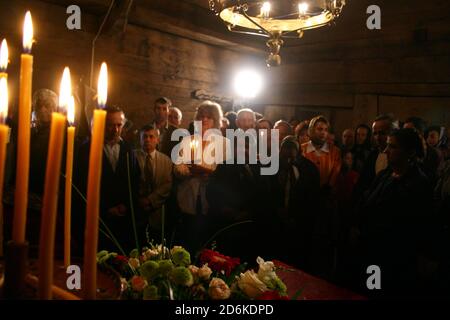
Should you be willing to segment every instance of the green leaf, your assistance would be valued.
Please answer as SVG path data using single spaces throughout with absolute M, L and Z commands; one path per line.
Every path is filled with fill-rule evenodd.
M 297 300 L 300 295 L 302 294 L 303 290 L 304 289 L 300 289 L 296 291 L 294 295 L 289 299 L 293 300 Z

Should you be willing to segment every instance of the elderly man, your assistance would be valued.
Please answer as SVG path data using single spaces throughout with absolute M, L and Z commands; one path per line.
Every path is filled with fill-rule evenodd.
M 130 250 L 134 248 L 135 244 L 133 235 L 132 222 L 131 201 L 135 201 L 135 199 L 130 199 L 130 191 L 134 198 L 137 194 L 138 182 L 140 171 L 130 145 L 121 139 L 121 135 L 123 126 L 125 122 L 125 116 L 123 110 L 117 107 L 106 107 L 107 114 L 106 118 L 101 179 L 101 190 L 100 215 L 103 221 L 111 231 L 123 249 Z M 79 173 L 73 177 L 75 182 L 82 193 L 86 192 L 90 147 L 90 140 L 80 147 L 79 157 L 74 172 Z M 118 249 L 110 239 L 111 235 L 105 236 L 102 232 L 99 236 L 99 248 L 117 251 Z
M 182 113 L 180 109 L 176 107 L 171 107 L 169 108 L 169 112 L 168 119 L 169 125 L 171 125 L 178 128 L 179 127 L 181 126 L 182 118 Z
M 169 109 L 172 105 L 171 100 L 165 97 L 161 97 L 156 99 L 154 103 L 154 111 L 155 117 L 151 124 L 160 131 L 160 143 L 158 146 L 158 150 L 170 157 L 172 149 L 178 142 L 176 141 L 171 141 L 171 136 L 173 131 L 177 129 L 175 126 L 169 123 Z
M 162 209 L 170 193 L 172 185 L 172 163 L 171 159 L 156 149 L 160 138 L 159 130 L 150 125 L 142 127 L 140 133 L 141 149 L 134 151 L 141 171 L 139 193 L 139 205 L 142 213 L 138 225 L 140 231 L 140 235 L 144 235 L 145 229 L 148 223 L 149 229 L 149 233 L 154 240 L 160 240 L 160 235 L 162 228 L 162 222 L 161 217 Z
M 272 210 L 276 213 L 271 222 L 272 226 L 277 233 L 279 234 L 272 239 L 278 239 L 278 243 L 275 247 L 278 252 L 281 249 L 288 262 L 304 269 L 310 268 L 310 257 L 312 246 L 312 233 L 314 226 L 319 196 L 320 180 L 319 171 L 313 163 L 301 155 L 299 151 L 300 147 L 295 136 L 287 136 L 282 140 L 280 151 L 280 169 L 276 175 L 272 177 L 271 188 L 272 186 L 271 197 L 273 198 L 276 210 Z M 286 242 L 293 245 L 289 247 L 285 247 Z M 278 254 L 275 251 L 271 254 Z
M 40 89 L 33 94 L 32 103 L 32 108 L 35 115 L 35 126 L 31 129 L 30 144 L 30 160 L 29 189 L 26 237 L 30 244 L 31 253 L 34 254 L 39 243 L 39 231 L 43 197 L 45 180 L 46 164 L 48 150 L 50 131 L 51 113 L 57 109 L 58 101 L 58 96 L 52 91 L 48 89 Z M 13 205 L 14 198 L 12 193 L 10 197 L 8 192 L 6 203 Z M 56 249 L 59 251 L 58 244 Z
M 236 126 L 244 131 L 246 131 L 249 129 L 254 129 L 256 126 L 256 119 L 255 114 L 252 110 L 248 108 L 240 109 L 237 113 Z
M 58 97 L 56 93 L 48 89 L 40 89 L 33 94 L 32 106 L 35 117 L 35 125 L 32 129 L 31 133 L 30 154 L 31 155 L 30 162 L 29 188 L 31 193 L 33 192 L 40 196 L 43 194 L 46 168 L 46 162 L 48 151 L 48 145 L 50 132 L 51 116 L 52 112 L 57 111 L 58 101 Z
M 365 190 L 369 188 L 378 173 L 387 168 L 388 164 L 386 155 L 384 152 L 387 146 L 387 139 L 392 130 L 397 128 L 397 126 L 392 115 L 384 114 L 377 117 L 374 121 L 372 126 L 373 132 L 373 140 L 375 148 L 369 155 L 363 167 L 356 191 L 359 197 Z
M 245 141 L 242 146 L 236 139 L 234 145 L 235 164 L 219 164 L 216 169 L 210 176 L 206 191 L 207 200 L 210 206 L 208 211 L 209 221 L 212 233 L 236 223 L 248 220 L 254 221 L 254 223 L 244 223 L 234 227 L 215 238 L 221 252 L 227 255 L 236 255 L 247 261 L 254 261 L 257 257 L 256 253 L 265 255 L 267 247 L 257 235 L 263 227 L 267 216 L 273 212 L 270 208 L 270 176 L 261 175 L 261 163 L 249 163 L 249 140 Z M 239 147 L 244 147 L 245 163 L 237 163 Z

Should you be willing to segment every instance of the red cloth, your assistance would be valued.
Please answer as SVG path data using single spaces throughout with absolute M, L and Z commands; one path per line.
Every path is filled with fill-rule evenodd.
M 276 271 L 278 276 L 287 286 L 289 297 L 293 297 L 300 289 L 301 293 L 297 300 L 366 300 L 366 298 L 349 290 L 338 287 L 322 279 L 315 277 L 274 259 L 274 263 L 277 268 L 283 268 Z

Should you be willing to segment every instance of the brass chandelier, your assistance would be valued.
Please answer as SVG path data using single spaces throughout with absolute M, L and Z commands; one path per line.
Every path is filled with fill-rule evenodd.
M 270 39 L 265 43 L 269 49 L 269 54 L 266 62 L 268 67 L 273 66 L 277 66 L 281 64 L 280 50 L 283 43 L 283 38 L 302 38 L 304 30 L 307 30 L 329 25 L 339 16 L 345 4 L 345 0 L 274 0 L 270 1 L 250 0 L 209 0 L 209 8 L 225 22 L 229 30 L 233 32 L 263 36 Z

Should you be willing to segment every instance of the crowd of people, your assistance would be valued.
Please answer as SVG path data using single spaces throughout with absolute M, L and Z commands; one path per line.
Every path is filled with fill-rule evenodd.
M 445 127 L 429 125 L 421 118 L 396 119 L 391 114 L 379 115 L 373 122 L 344 130 L 341 139 L 332 134 L 332 124 L 322 115 L 309 119 L 278 120 L 274 123 L 248 108 L 224 113 L 219 104 L 209 101 L 199 103 L 193 120 L 202 122 L 201 136 L 207 134 L 208 129 L 217 129 L 214 134 L 226 145 L 226 129 L 265 131 L 269 142 L 274 129 L 278 130 L 279 150 L 268 150 L 279 154 L 279 171 L 274 175 L 262 175 L 260 169 L 267 164 L 249 162 L 247 143 L 245 163 L 174 163 L 171 152 L 178 143 L 188 143 L 188 136 L 179 141 L 172 141 L 172 134 L 182 123 L 182 112 L 167 98 L 158 98 L 152 106 L 154 118 L 141 128 L 126 128 L 127 119 L 124 109 L 111 106 L 107 108 L 101 190 L 99 249 L 127 252 L 152 240 L 159 244 L 163 237 L 167 244 L 182 245 L 195 252 L 205 246 L 215 245 L 224 254 L 240 257 L 251 264 L 259 255 L 269 259 L 278 259 L 308 272 L 374 297 L 417 296 L 439 296 L 450 289 L 450 278 L 446 272 L 450 266 L 450 150 Z M 41 90 L 34 95 L 33 108 L 37 120 L 31 135 L 30 193 L 28 238 L 31 244 L 38 239 L 39 213 L 43 190 L 51 111 L 56 110 L 58 96 L 49 90 Z M 72 246 L 75 253 L 81 256 L 83 251 L 85 203 L 90 141 L 81 137 L 76 145 L 73 182 Z M 373 265 L 380 267 L 382 290 L 366 291 L 367 268 Z M 4 203 L 13 205 L 6 192 Z M 203 148 L 207 147 L 211 140 L 203 139 Z M 193 123 L 187 130 L 193 135 Z

